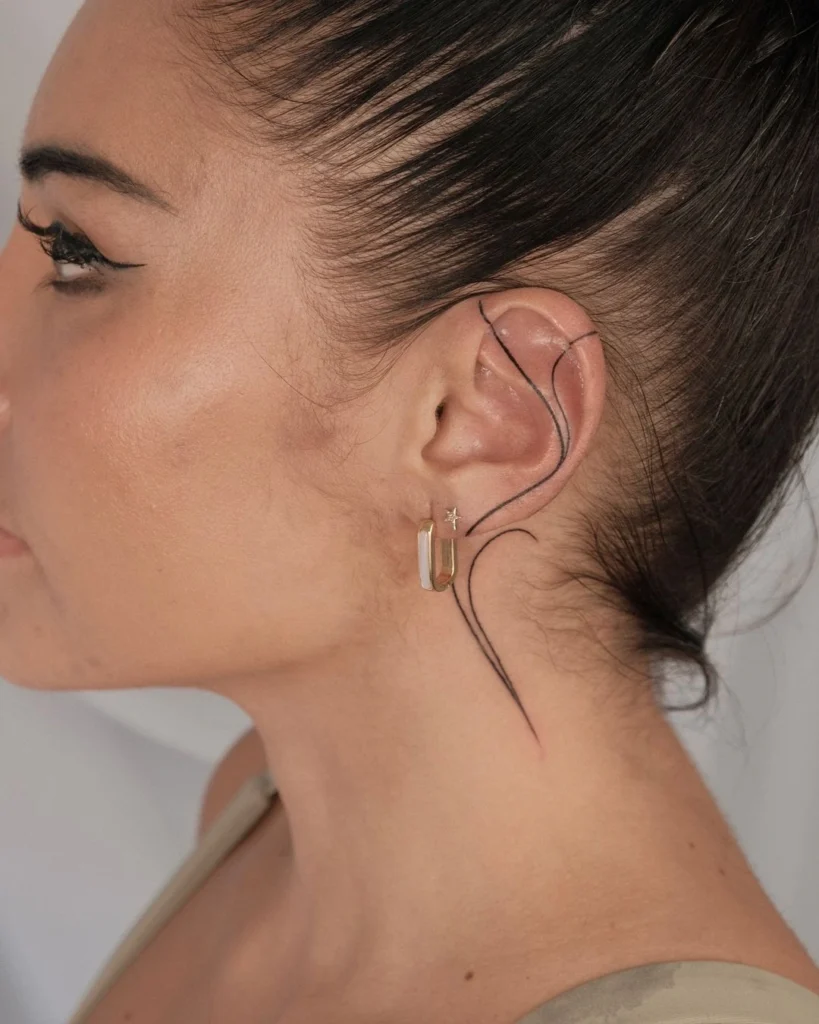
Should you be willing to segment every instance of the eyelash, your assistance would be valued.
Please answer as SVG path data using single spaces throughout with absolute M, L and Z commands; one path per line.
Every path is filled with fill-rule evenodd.
M 71 232 L 58 220 L 46 227 L 35 225 L 17 204 L 17 220 L 24 229 L 40 239 L 40 247 L 53 262 L 81 266 L 98 266 L 116 270 L 139 267 L 144 265 L 115 262 L 104 256 L 85 235 Z M 95 278 L 82 278 L 72 281 L 66 281 L 55 279 L 48 282 L 49 286 L 58 292 L 77 294 L 101 291 L 104 285 L 99 276 L 95 274 Z

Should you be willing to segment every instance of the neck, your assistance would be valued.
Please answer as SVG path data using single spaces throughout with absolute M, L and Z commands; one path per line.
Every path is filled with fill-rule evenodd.
M 275 915 L 289 938 L 286 969 L 290 1008 L 280 1019 L 292 1022 L 321 1019 L 320 1007 L 347 1005 L 350 1020 L 409 1021 L 435 1018 L 435 1007 L 452 1006 L 452 1020 L 496 1020 L 520 1002 L 520 1012 L 583 980 L 646 961 L 710 958 L 695 905 L 714 910 L 726 902 L 726 870 L 735 892 L 760 902 L 760 890 L 699 776 L 653 699 L 648 675 L 597 665 L 595 673 L 567 673 L 543 656 L 523 655 L 521 626 L 510 621 L 495 632 L 504 639 L 503 659 L 537 736 L 466 630 L 450 594 L 429 603 L 428 631 L 438 642 L 384 640 L 363 647 L 359 657 L 336 657 L 287 677 L 243 682 L 227 694 L 251 714 L 279 790 L 288 837 L 286 883 L 276 882 Z M 709 930 L 715 954 L 727 939 L 718 924 Z

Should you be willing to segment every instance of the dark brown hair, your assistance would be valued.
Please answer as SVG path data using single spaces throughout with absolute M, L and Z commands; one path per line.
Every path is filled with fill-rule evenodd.
M 188 27 L 209 59 L 206 75 L 224 102 L 239 105 L 260 145 L 285 143 L 310 170 L 311 198 L 320 210 L 309 251 L 343 292 L 362 347 L 383 354 L 453 301 L 493 289 L 534 283 L 562 288 L 583 304 L 600 329 L 617 402 L 635 454 L 607 468 L 606 500 L 589 510 L 583 540 L 590 570 L 567 566 L 565 574 L 603 593 L 639 625 L 639 648 L 661 659 L 696 665 L 706 677 L 702 707 L 713 694 L 718 675 L 703 647 L 713 620 L 715 587 L 765 532 L 797 477 L 819 413 L 819 131 L 819 20 L 815 3 L 797 0 L 260 0 L 201 0 L 184 8 Z

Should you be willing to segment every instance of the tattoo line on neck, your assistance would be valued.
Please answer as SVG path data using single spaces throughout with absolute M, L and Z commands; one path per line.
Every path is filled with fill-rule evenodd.
M 485 311 L 483 302 L 479 299 L 480 314 L 509 358 L 546 407 L 554 423 L 560 441 L 561 451 L 557 466 L 544 478 L 485 513 L 464 533 L 467 538 L 476 527 L 498 511 L 545 483 L 557 473 L 565 461 L 571 444 L 571 431 L 567 415 L 556 393 L 555 380 L 558 365 L 573 345 L 586 338 L 595 335 L 598 331 L 590 331 L 568 343 L 566 348 L 555 361 L 551 375 L 552 390 L 565 427 L 565 437 L 557 416 L 541 390 L 520 365 L 503 341 Z M 467 587 L 470 609 L 478 630 L 471 623 L 460 600 L 454 582 L 450 588 L 460 611 L 482 652 L 517 704 L 536 740 L 540 742 L 538 735 L 496 650 L 488 636 L 475 609 L 473 596 L 472 577 L 478 559 L 491 543 L 508 534 L 519 532 L 526 534 L 537 541 L 537 537 L 527 529 L 517 527 L 503 531 L 488 540 L 475 555 L 469 570 Z

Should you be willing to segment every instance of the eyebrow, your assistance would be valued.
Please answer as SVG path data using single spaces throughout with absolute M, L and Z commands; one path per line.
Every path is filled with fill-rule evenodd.
M 26 181 L 32 184 L 40 183 L 47 175 L 55 173 L 99 183 L 122 195 L 155 205 L 168 212 L 177 212 L 168 201 L 147 185 L 139 181 L 104 157 L 93 153 L 54 145 L 40 145 L 22 149 L 18 164 L 19 172 Z

